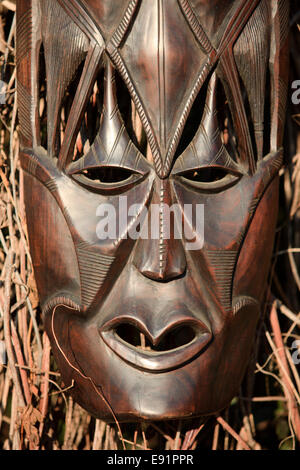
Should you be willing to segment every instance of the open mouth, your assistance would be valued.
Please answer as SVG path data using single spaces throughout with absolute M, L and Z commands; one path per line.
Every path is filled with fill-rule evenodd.
M 212 340 L 212 334 L 202 322 L 195 320 L 188 320 L 170 325 L 161 333 L 156 337 L 151 336 L 149 332 L 136 320 L 130 318 L 126 319 L 122 318 L 117 321 L 112 321 L 105 325 L 100 330 L 100 334 L 107 346 L 126 362 L 138 369 L 153 373 L 164 372 L 180 367 L 189 362 L 204 349 L 204 347 Z

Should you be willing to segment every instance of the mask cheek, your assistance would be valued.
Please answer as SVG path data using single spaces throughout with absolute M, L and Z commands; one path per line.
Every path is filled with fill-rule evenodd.
M 233 283 L 233 298 L 248 296 L 261 302 L 265 289 L 270 266 L 274 242 L 274 235 L 276 226 L 278 210 L 278 184 L 279 180 L 277 176 L 268 187 L 260 200 L 256 208 L 242 244 L 241 249 L 236 268 Z
M 29 228 L 29 240 L 35 275 L 41 304 L 44 306 L 51 298 L 59 296 L 63 294 L 71 298 L 76 303 L 80 303 L 80 298 L 78 298 L 78 292 L 80 296 L 79 270 L 77 264 L 77 259 L 73 241 L 69 228 L 65 219 L 54 198 L 45 186 L 28 174 L 24 174 L 24 183 L 26 186 L 25 199 L 27 223 Z

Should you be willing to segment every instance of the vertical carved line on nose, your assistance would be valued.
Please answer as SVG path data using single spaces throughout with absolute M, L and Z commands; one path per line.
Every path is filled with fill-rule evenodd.
M 150 230 L 151 234 L 150 238 L 144 239 L 139 239 L 135 248 L 133 263 L 138 270 L 145 276 L 156 281 L 167 281 L 178 278 L 183 275 L 186 269 L 186 258 L 181 240 L 175 235 L 176 231 L 175 227 L 176 223 L 176 208 L 171 207 L 172 197 L 170 191 L 170 181 L 157 179 L 156 181 L 154 193 L 148 216 L 148 220 L 151 226 Z M 172 211 L 174 218 L 171 223 L 171 215 Z
M 164 231 L 164 222 L 165 224 L 164 215 L 164 211 L 165 189 L 165 184 L 164 180 L 160 180 L 160 200 L 159 223 L 160 227 L 159 250 L 159 258 L 160 276 L 162 277 L 164 273 L 166 267 L 167 257 L 167 249 Z

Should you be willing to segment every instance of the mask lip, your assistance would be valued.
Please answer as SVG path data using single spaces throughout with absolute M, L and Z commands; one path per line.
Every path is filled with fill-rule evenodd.
M 195 335 L 193 339 L 184 345 L 168 350 L 163 351 L 147 350 L 143 350 L 132 345 L 120 337 L 117 333 L 116 328 L 107 325 L 99 330 L 99 335 L 107 346 L 121 359 L 135 368 L 144 371 L 151 373 L 160 373 L 170 371 L 182 367 L 187 363 L 192 361 L 195 357 L 199 355 L 212 339 L 212 333 L 206 328 L 201 328 L 193 322 L 186 322 L 185 324 L 193 328 Z

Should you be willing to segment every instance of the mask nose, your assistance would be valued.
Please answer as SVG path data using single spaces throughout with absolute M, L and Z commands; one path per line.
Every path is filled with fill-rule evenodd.
M 178 204 L 172 204 L 171 190 L 169 181 L 165 180 L 158 180 L 156 184 L 147 217 L 147 236 L 139 238 L 136 245 L 134 254 L 133 263 L 140 273 L 151 280 L 164 282 L 181 277 L 186 272 L 186 259 L 181 239 L 182 215 Z

